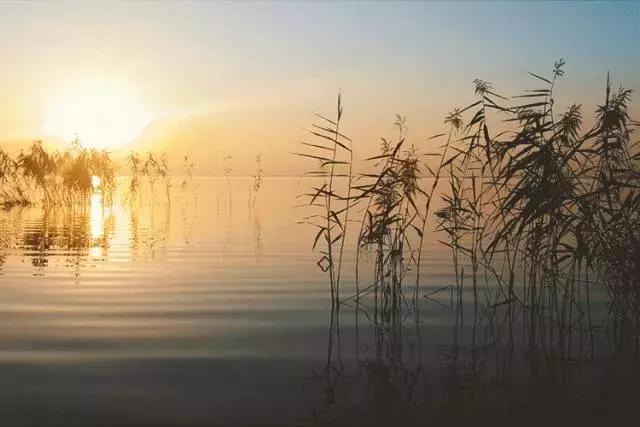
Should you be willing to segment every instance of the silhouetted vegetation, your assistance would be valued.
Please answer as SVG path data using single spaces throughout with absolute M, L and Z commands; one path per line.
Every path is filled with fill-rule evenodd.
M 76 139 L 65 152 L 47 150 L 40 141 L 36 141 L 26 150 L 13 157 L 0 149 L 0 202 L 4 208 L 40 204 L 47 207 L 80 203 L 87 203 L 89 195 L 97 191 L 102 194 L 104 203 L 111 204 L 119 183 L 117 172 L 123 172 L 129 175 L 127 190 L 121 193 L 126 198 L 133 202 L 147 185 L 152 198 L 154 198 L 157 184 L 161 183 L 167 201 L 169 201 L 172 184 L 169 163 L 166 153 L 157 154 L 150 151 L 143 156 L 136 152 L 131 152 L 126 159 L 126 167 L 121 168 L 106 150 L 86 149 Z M 187 171 L 187 178 L 195 191 L 192 172 L 193 163 Z
M 41 203 L 48 206 L 86 201 L 88 195 L 98 187 L 109 200 L 115 191 L 117 166 L 106 151 L 85 148 L 76 140 L 71 144 L 70 148 L 63 152 L 56 151 L 50 152 L 44 148 L 41 141 L 35 141 L 26 151 L 22 151 L 14 158 L 0 150 L 0 194 L 3 206 L 8 207 Z
M 334 124 L 336 132 L 319 135 L 330 145 L 306 144 L 312 149 L 335 154 L 325 156 L 309 152 L 302 155 L 322 161 L 321 166 L 332 166 L 326 177 L 347 176 L 346 190 L 338 193 L 331 179 L 308 195 L 311 206 L 324 199 L 314 249 L 322 237 L 322 269 L 329 272 L 333 305 L 346 304 L 366 315 L 379 339 L 400 334 L 411 313 L 419 330 L 420 300 L 432 300 L 433 294 L 449 289 L 455 317 L 454 345 L 450 354 L 447 397 L 434 408 L 421 407 L 437 420 L 446 412 L 448 398 L 458 411 L 464 405 L 458 421 L 469 418 L 489 398 L 511 411 L 531 407 L 532 402 L 548 402 L 553 410 L 566 411 L 580 394 L 582 384 L 574 384 L 575 370 L 592 360 L 638 363 L 640 351 L 640 149 L 632 137 L 639 124 L 630 118 L 631 91 L 621 87 L 615 91 L 608 76 L 602 101 L 586 127 L 581 105 L 570 105 L 562 112 L 553 90 L 564 75 L 564 60 L 557 61 L 548 77 L 531 73 L 537 86 L 511 98 L 500 95 L 490 82 L 474 80 L 475 101 L 463 108 L 456 108 L 445 119 L 448 131 L 428 139 L 447 138 L 439 153 L 422 153 L 419 145 L 406 142 L 404 117 L 397 116 L 398 138 L 393 142 L 383 138 L 380 154 L 367 160 L 374 164 L 351 185 L 352 162 L 334 157 L 339 148 L 352 155 L 351 145 L 343 147 L 337 130 L 342 108 Z M 417 366 L 404 373 L 395 356 L 402 345 L 388 343 L 385 361 L 364 359 L 359 370 L 368 383 L 385 382 L 377 391 L 385 394 L 371 408 L 388 407 L 389 411 L 374 419 L 381 425 L 414 421 L 415 393 L 409 392 L 397 405 L 392 399 L 402 396 L 390 377 L 393 372 L 406 380 L 422 375 Z M 356 262 L 356 294 L 345 298 L 337 298 L 334 265 L 336 244 L 343 244 L 349 223 L 337 216 L 345 211 L 333 206 L 352 206 L 360 202 L 367 205 L 361 212 L 357 252 L 370 254 L 374 270 L 372 282 L 362 287 Z M 438 238 L 451 252 L 455 283 L 420 298 L 422 246 L 430 233 L 426 223 L 434 224 Z M 356 424 L 353 411 L 336 419 L 325 410 L 312 416 L 314 424 Z M 330 359 L 324 373 L 335 397 L 338 382 L 349 377 Z M 466 320 L 471 330 L 471 355 L 462 362 L 458 340 Z M 481 396 L 487 381 L 498 381 L 497 396 Z M 430 212 L 438 188 L 444 191 L 437 212 Z M 488 363 L 486 350 L 495 346 L 498 359 Z M 517 373 L 518 355 L 525 356 L 524 373 Z M 548 387 L 557 386 L 569 392 L 550 396 Z M 487 377 L 487 366 L 496 367 L 496 375 Z M 521 394 L 512 395 L 517 383 L 524 387 Z M 614 395 L 625 400 L 619 388 Z M 590 393 L 584 400 L 598 399 Z M 471 309 L 471 322 L 464 315 Z M 325 176 L 322 169 L 312 175 Z
M 251 208 L 255 207 L 257 197 L 263 182 L 263 175 L 264 171 L 262 168 L 262 155 L 257 153 L 256 158 L 256 170 L 255 175 L 252 176 L 253 181 L 252 185 L 250 189 L 250 194 L 249 207 Z
M 127 162 L 130 178 L 129 191 L 128 196 L 132 202 L 139 196 L 141 188 L 145 184 L 149 186 L 151 197 L 155 197 L 155 185 L 158 180 L 164 185 L 165 194 L 167 202 L 170 202 L 171 179 L 167 155 L 164 153 L 157 155 L 149 151 L 143 161 L 138 152 L 131 152 L 127 158 Z
M 310 192 L 304 195 L 308 200 L 308 204 L 317 209 L 318 213 L 304 218 L 304 222 L 311 224 L 318 230 L 313 243 L 314 248 L 321 242 L 320 252 L 321 256 L 317 264 L 321 269 L 329 275 L 332 305 L 340 305 L 340 282 L 346 232 L 349 220 L 349 212 L 357 200 L 352 197 L 352 175 L 353 157 L 351 145 L 351 140 L 340 132 L 340 125 L 343 109 L 340 95 L 338 95 L 336 116 L 333 120 L 318 114 L 320 122 L 312 124 L 312 129 L 308 131 L 315 139 L 315 143 L 301 142 L 307 151 L 295 154 L 299 156 L 312 159 L 318 162 L 318 167 L 306 175 L 322 179 L 322 184 L 313 186 Z M 337 179 L 341 177 L 346 177 L 346 185 L 340 185 Z
M 184 191 L 189 184 L 193 193 L 193 197 L 197 205 L 197 187 L 194 178 L 195 164 L 188 155 L 184 155 L 183 160 L 183 167 L 184 177 L 183 181 L 181 185 L 181 190 Z

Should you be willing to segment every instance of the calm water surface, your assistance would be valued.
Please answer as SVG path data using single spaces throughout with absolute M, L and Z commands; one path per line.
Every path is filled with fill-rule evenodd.
M 438 291 L 453 282 L 449 250 L 436 241 L 443 237 L 433 233 L 425 248 L 421 295 L 432 294 L 420 304 L 420 322 L 410 319 L 398 330 L 377 329 L 364 317 L 345 307 L 332 315 L 326 276 L 314 265 L 318 256 L 310 251 L 314 230 L 297 222 L 308 212 L 296 207 L 302 187 L 298 178 L 266 178 L 253 209 L 249 202 L 250 179 L 197 179 L 197 195 L 174 186 L 170 205 L 159 190 L 152 204 L 148 193 L 134 206 L 117 199 L 110 208 L 95 194 L 86 207 L 45 211 L 39 207 L 0 212 L 0 425 L 313 425 L 328 420 L 357 423 L 360 415 L 373 416 L 384 404 L 413 406 L 441 394 L 453 383 L 447 376 L 453 361 L 470 355 L 468 347 L 451 346 L 474 337 L 451 334 L 456 320 L 449 291 Z M 343 294 L 353 293 L 354 251 L 347 252 Z M 380 383 L 386 398 L 375 392 Z

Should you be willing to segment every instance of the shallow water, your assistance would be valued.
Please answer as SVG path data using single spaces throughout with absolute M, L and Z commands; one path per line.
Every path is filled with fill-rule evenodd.
M 134 204 L 118 200 L 110 208 L 95 194 L 86 206 L 69 209 L 22 208 L 0 213 L 0 414 L 3 425 L 301 425 L 323 422 L 351 424 L 385 420 L 394 410 L 418 407 L 457 383 L 448 377 L 453 362 L 464 359 L 478 360 L 468 345 L 476 337 L 468 332 L 455 333 L 459 321 L 449 290 L 440 291 L 454 281 L 449 250 L 437 242 L 444 237 L 431 231 L 424 250 L 421 287 L 420 319 L 408 318 L 397 331 L 379 327 L 346 306 L 332 313 L 326 275 L 315 265 L 318 255 L 311 252 L 314 230 L 297 222 L 309 212 L 296 206 L 303 186 L 298 178 L 266 178 L 253 208 L 250 201 L 251 179 L 198 178 L 196 192 L 174 185 L 170 204 L 161 189 Z M 353 294 L 355 250 L 347 250 L 343 294 Z M 386 412 L 375 390 L 378 379 L 394 408 Z M 493 358 L 484 365 L 499 364 Z M 427 393 L 422 382 L 431 384 Z M 410 386 L 405 378 L 416 378 Z

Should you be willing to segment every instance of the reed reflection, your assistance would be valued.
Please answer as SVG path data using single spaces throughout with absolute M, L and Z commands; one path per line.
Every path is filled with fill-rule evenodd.
M 63 203 L 28 206 L 24 207 L 18 206 L 5 210 L 2 214 L 3 239 L 2 246 L 9 256 L 13 253 L 29 258 L 31 264 L 35 269 L 34 274 L 42 275 L 51 262 L 60 262 L 72 268 L 78 277 L 82 272 L 82 266 L 91 263 L 108 261 L 110 248 L 113 244 L 117 245 L 119 258 L 125 255 L 130 259 L 145 258 L 153 259 L 164 254 L 171 223 L 171 204 L 154 196 L 143 197 L 139 196 L 132 202 L 130 198 L 113 198 L 114 189 L 108 196 L 100 187 L 99 181 L 93 180 L 94 190 L 82 197 L 76 195 L 72 200 Z M 193 222 L 193 215 L 184 221 Z M 121 184 L 123 190 L 128 184 Z
M 103 256 L 104 250 L 108 245 L 108 239 L 105 239 L 105 232 L 104 209 L 102 195 L 97 193 L 91 195 L 90 222 L 90 230 L 92 242 L 89 251 L 89 255 L 93 258 L 98 258 Z
M 597 330 L 595 347 L 591 348 L 587 330 L 580 339 L 577 326 L 571 338 L 557 336 L 549 319 L 537 318 L 536 337 L 531 338 L 530 315 L 523 311 L 512 317 L 507 307 L 488 307 L 469 298 L 447 310 L 436 303 L 424 308 L 420 318 L 426 318 L 435 310 L 440 318 L 451 322 L 449 332 L 433 324 L 422 324 L 412 315 L 399 322 L 391 322 L 364 316 L 365 322 L 353 323 L 354 312 L 334 309 L 329 321 L 326 362 L 304 382 L 304 390 L 311 390 L 317 401 L 303 418 L 308 425 L 380 425 L 464 425 L 482 417 L 491 417 L 493 425 L 536 424 L 551 419 L 559 423 L 588 422 L 605 414 L 613 420 L 631 416 L 633 390 L 640 376 L 637 354 L 626 350 L 638 334 L 619 330 L 614 311 Z M 464 313 L 479 321 L 463 324 Z M 568 338 L 574 351 L 567 355 Z M 347 319 L 345 325 L 340 324 L 340 318 Z M 345 347 L 344 342 L 356 343 Z M 604 304 L 594 310 L 605 309 Z
M 101 194 L 97 193 L 91 195 L 90 220 L 90 231 L 92 239 L 101 239 L 104 235 L 104 208 Z

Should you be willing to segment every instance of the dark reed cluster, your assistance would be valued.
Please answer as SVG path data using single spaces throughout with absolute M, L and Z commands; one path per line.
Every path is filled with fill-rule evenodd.
M 318 213 L 305 217 L 303 221 L 312 225 L 317 229 L 313 244 L 314 250 L 321 241 L 323 245 L 320 249 L 321 256 L 317 264 L 329 276 L 332 306 L 337 306 L 340 302 L 340 279 L 350 211 L 358 201 L 357 197 L 352 196 L 353 184 L 353 157 L 351 139 L 339 132 L 343 109 L 341 95 L 338 95 L 336 116 L 334 120 L 318 114 L 319 122 L 313 124 L 309 133 L 317 139 L 314 143 L 305 142 L 301 143 L 307 150 L 296 155 L 314 160 L 318 167 L 307 173 L 310 177 L 319 178 L 321 182 L 312 186 L 310 192 L 303 195 L 308 198 L 308 205 L 317 208 Z M 347 178 L 345 182 L 338 178 Z
M 195 196 L 197 187 L 194 180 L 195 164 L 191 159 L 187 153 L 183 157 L 183 172 L 184 176 L 183 180 L 181 184 L 181 190 L 184 191 L 188 184 L 194 193 L 194 198 Z
M 393 142 L 383 139 L 380 155 L 370 158 L 372 172 L 353 177 L 352 141 L 340 133 L 342 105 L 339 97 L 337 117 L 333 120 L 320 116 L 322 123 L 313 125 L 314 143 L 303 143 L 307 150 L 299 155 L 316 160 L 320 166 L 308 174 L 322 179 L 305 197 L 319 212 L 305 219 L 317 226 L 314 249 L 321 243 L 319 266 L 330 275 L 332 305 L 355 303 L 356 309 L 375 321 L 400 322 L 408 311 L 419 314 L 422 248 L 429 232 L 427 224 L 432 224 L 447 237 L 441 242 L 451 250 L 455 281 L 450 287 L 459 307 L 463 308 L 463 290 L 471 288 L 475 323 L 482 319 L 504 322 L 511 334 L 517 320 L 521 322 L 523 334 L 532 348 L 545 346 L 543 339 L 552 338 L 566 357 L 574 357 L 577 349 L 594 348 L 598 333 L 606 328 L 616 344 L 616 353 L 638 355 L 640 348 L 640 153 L 632 133 L 639 124 L 630 118 L 631 90 L 621 88 L 614 90 L 608 77 L 603 100 L 586 126 L 581 105 L 571 105 L 561 112 L 553 90 L 564 75 L 564 60 L 557 61 L 548 78 L 531 73 L 537 86 L 513 98 L 500 95 L 488 81 L 474 80 L 475 102 L 446 116 L 447 132 L 431 138 L 446 138 L 439 153 L 422 153 L 419 146 L 404 140 L 405 119 L 397 116 L 398 138 Z M 356 295 L 340 296 L 342 255 L 351 212 L 357 204 L 360 217 L 357 252 L 372 254 L 374 273 L 372 282 L 364 287 L 356 283 Z M 431 213 L 431 205 L 441 189 L 443 207 Z M 604 310 L 593 310 L 594 294 L 605 295 L 599 299 Z M 460 322 L 464 322 L 464 311 L 460 309 Z
M 257 197 L 263 183 L 263 177 L 264 171 L 262 165 L 262 154 L 258 153 L 256 156 L 256 171 L 252 178 L 252 186 L 250 187 L 249 208 L 251 209 L 255 207 L 257 201 Z
M 171 179 L 168 158 L 165 152 L 159 155 L 149 152 L 143 158 L 138 152 L 131 152 L 127 158 L 127 162 L 130 178 L 128 197 L 132 202 L 138 198 L 142 188 L 146 183 L 149 187 L 151 196 L 155 197 L 155 184 L 159 181 L 163 185 L 167 201 L 170 202 Z M 193 167 L 186 171 L 191 174 Z M 189 175 L 189 179 L 192 179 L 192 175 Z
M 355 186 L 357 198 L 365 201 L 367 205 L 362 218 L 358 240 L 358 253 L 366 251 L 374 255 L 374 283 L 361 291 L 358 286 L 355 297 L 358 304 L 362 297 L 373 294 L 373 315 L 376 320 L 379 313 L 383 321 L 395 323 L 401 321 L 401 312 L 402 284 L 410 267 L 415 261 L 411 235 L 416 233 L 421 236 L 426 218 L 417 202 L 418 194 L 427 195 L 420 186 L 421 171 L 419 154 L 414 146 L 405 146 L 404 130 L 405 118 L 398 116 L 395 124 L 399 133 L 396 143 L 382 138 L 381 154 L 368 159 L 373 165 L 374 173 L 362 174 L 359 178 L 360 184 Z
M 64 152 L 47 150 L 40 141 L 36 141 L 27 149 L 14 156 L 0 149 L 0 204 L 7 209 L 16 206 L 41 205 L 46 207 L 87 203 L 89 195 L 97 191 L 102 194 L 104 202 L 110 204 L 119 184 L 118 172 L 123 170 L 107 151 L 84 148 L 79 141 L 75 139 Z M 130 178 L 127 191 L 123 193 L 132 201 L 140 195 L 143 186 L 149 186 L 150 194 L 154 195 L 157 182 L 161 184 L 169 201 L 171 187 L 171 174 L 167 155 L 149 152 L 144 155 L 132 151 L 125 161 Z M 192 172 L 194 167 L 191 162 L 186 177 L 195 191 Z
M 474 294 L 477 298 L 478 273 L 491 278 L 498 288 L 486 302 L 488 308 L 503 307 L 502 314 L 512 321 L 521 308 L 527 337 L 533 347 L 543 346 L 540 337 L 549 334 L 559 341 L 561 350 L 568 357 L 575 355 L 572 347 L 588 339 L 593 349 L 596 329 L 592 319 L 591 296 L 594 291 L 607 291 L 607 319 L 615 338 L 623 330 L 622 351 L 638 355 L 640 269 L 640 228 L 639 153 L 632 139 L 633 131 L 638 124 L 629 118 L 630 90 L 621 88 L 614 92 L 608 77 L 603 103 L 597 107 L 592 125 L 583 131 L 581 106 L 571 105 L 562 113 L 555 110 L 554 88 L 564 73 L 564 61 L 555 62 L 551 78 L 532 74 L 540 86 L 510 100 L 496 94 L 488 83 L 476 79 L 474 90 L 479 100 L 465 109 L 472 117 L 462 131 L 455 155 L 451 157 L 450 193 L 446 197 L 446 207 L 438 213 L 441 225 L 450 237 L 449 243 L 455 255 L 470 260 Z M 494 114 L 507 126 L 499 133 L 491 132 L 489 120 Z M 461 271 L 455 271 L 460 280 L 466 279 Z
M 41 141 L 36 141 L 25 151 L 21 151 L 15 158 L 0 149 L 0 203 L 6 208 L 36 204 L 41 202 L 44 206 L 49 206 L 81 202 L 99 186 L 100 190 L 110 198 L 115 190 L 117 165 L 111 158 L 108 152 L 85 148 L 76 140 L 71 144 L 70 148 L 63 152 L 46 150 Z

